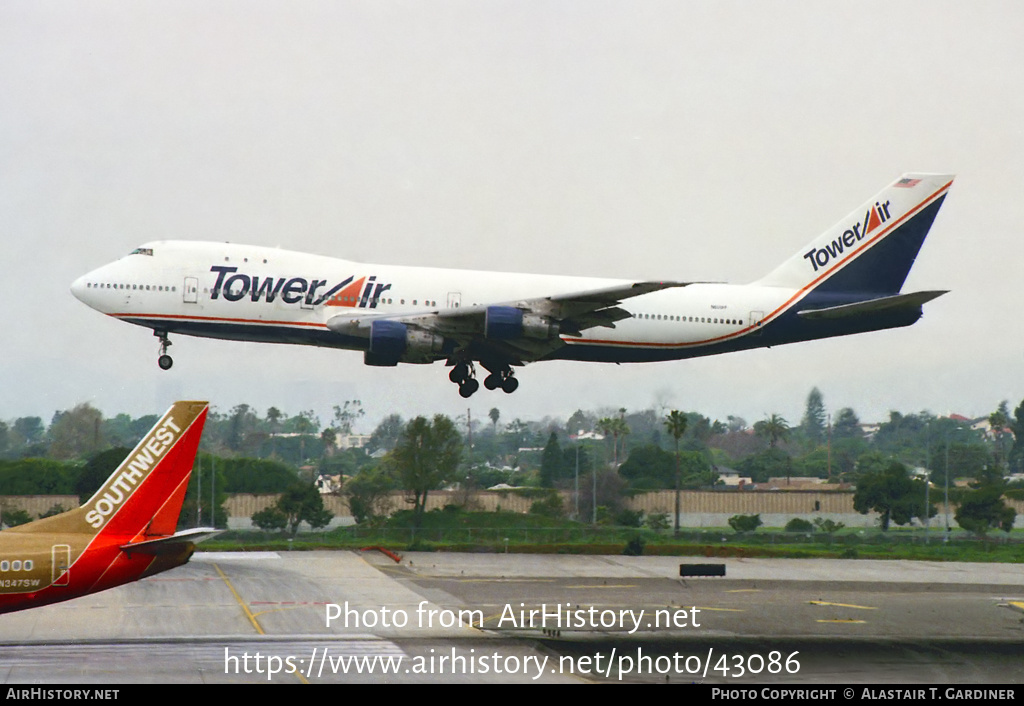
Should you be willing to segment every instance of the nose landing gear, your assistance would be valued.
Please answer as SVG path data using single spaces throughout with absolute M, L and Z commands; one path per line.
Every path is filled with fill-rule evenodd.
M 166 332 L 154 330 L 154 336 L 158 337 L 160 341 L 160 351 L 158 359 L 158 366 L 163 370 L 169 370 L 173 364 L 173 359 L 167 354 L 167 350 L 171 344 L 171 343 Z

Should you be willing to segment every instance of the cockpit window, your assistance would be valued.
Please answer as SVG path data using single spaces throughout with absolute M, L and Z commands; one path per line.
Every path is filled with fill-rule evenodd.
M 137 248 L 129 254 L 135 255 L 133 254 L 140 254 L 149 256 L 153 256 L 153 250 L 150 248 Z

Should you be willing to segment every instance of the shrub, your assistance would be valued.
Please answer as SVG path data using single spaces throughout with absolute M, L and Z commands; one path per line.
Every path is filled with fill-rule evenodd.
M 810 522 L 801 518 L 792 518 L 786 525 L 784 528 L 786 532 L 795 532 L 808 533 L 814 531 L 814 525 Z
M 728 523 L 733 530 L 740 534 L 752 532 L 762 525 L 762 522 L 759 514 L 755 515 L 735 515 L 728 520 Z

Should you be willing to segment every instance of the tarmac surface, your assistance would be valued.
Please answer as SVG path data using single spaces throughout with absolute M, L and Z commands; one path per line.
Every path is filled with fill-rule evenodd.
M 64 603 L 0 616 L 0 680 L 7 684 L 254 683 L 542 683 L 649 682 L 732 684 L 1003 684 L 1024 682 L 1024 565 L 855 560 L 699 559 L 680 557 L 409 553 L 398 563 L 378 552 L 197 553 L 188 565 L 127 586 Z M 726 577 L 679 578 L 680 564 L 724 564 Z

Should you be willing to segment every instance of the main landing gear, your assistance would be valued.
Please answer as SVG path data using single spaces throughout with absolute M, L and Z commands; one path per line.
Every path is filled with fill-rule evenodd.
M 514 373 L 509 366 L 504 366 L 492 372 L 484 379 L 484 385 L 488 390 L 492 390 L 500 388 L 505 392 L 510 394 L 518 388 L 518 380 L 514 377 Z
M 449 379 L 459 386 L 459 394 L 464 398 L 468 398 L 474 394 L 479 388 L 479 383 L 475 377 L 475 370 L 472 362 L 459 361 L 454 365 L 449 375 Z
M 158 359 L 158 366 L 163 370 L 169 370 L 173 364 L 173 359 L 167 354 L 167 350 L 171 344 L 168 337 L 167 333 L 163 331 L 154 330 L 154 335 L 160 339 L 160 351 Z
M 480 383 L 476 378 L 475 367 L 471 361 L 459 361 L 453 367 L 449 375 L 450 380 L 459 386 L 459 393 L 464 399 L 471 396 L 480 388 Z M 516 390 L 519 384 L 511 368 L 505 364 L 493 370 L 489 369 L 490 373 L 484 380 L 484 387 L 489 390 L 494 390 L 500 388 L 505 392 L 510 394 Z

